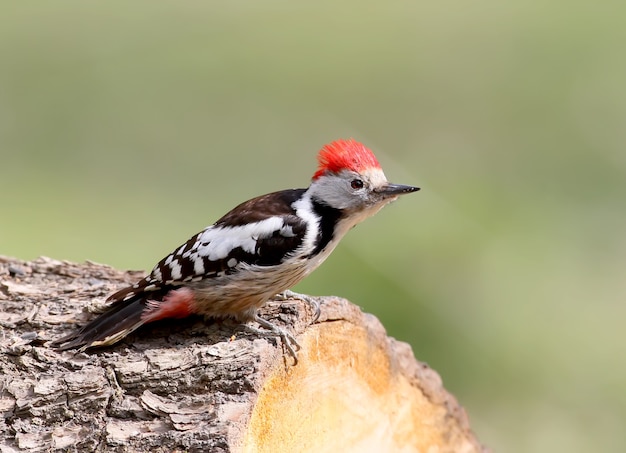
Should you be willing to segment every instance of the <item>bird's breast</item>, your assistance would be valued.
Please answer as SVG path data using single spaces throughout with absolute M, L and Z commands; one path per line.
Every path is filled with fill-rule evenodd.
M 310 273 L 309 267 L 310 263 L 298 260 L 275 266 L 249 266 L 244 270 L 231 274 L 191 283 L 187 285 L 194 293 L 195 305 L 199 314 L 211 317 L 224 318 L 229 317 L 244 321 L 251 319 L 256 311 L 275 295 L 292 287 Z

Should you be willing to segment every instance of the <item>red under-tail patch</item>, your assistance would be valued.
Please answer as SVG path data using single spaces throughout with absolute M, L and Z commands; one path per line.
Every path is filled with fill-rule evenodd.
M 195 313 L 195 304 L 193 291 L 187 288 L 182 288 L 169 291 L 162 301 L 149 300 L 146 307 L 141 317 L 145 323 L 153 322 L 158 320 L 172 318 L 178 319 L 187 317 Z
M 324 146 L 320 151 L 318 155 L 319 168 L 313 177 L 313 181 L 328 172 L 337 173 L 345 169 L 357 172 L 361 172 L 370 168 L 380 168 L 380 164 L 372 152 L 363 144 L 352 139 L 345 140 L 340 139 Z

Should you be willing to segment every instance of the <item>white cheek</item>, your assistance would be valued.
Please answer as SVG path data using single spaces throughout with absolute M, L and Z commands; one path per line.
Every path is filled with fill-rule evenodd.
M 326 176 L 322 176 L 315 184 L 313 188 L 312 195 L 317 199 L 322 200 L 328 205 L 337 209 L 344 209 L 350 206 L 353 201 L 353 196 L 348 189 L 347 181 L 334 177 Z

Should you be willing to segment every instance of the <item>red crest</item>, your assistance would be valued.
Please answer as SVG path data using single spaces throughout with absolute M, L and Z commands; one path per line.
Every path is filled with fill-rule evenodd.
M 359 173 L 371 168 L 380 168 L 380 164 L 370 149 L 361 143 L 351 139 L 345 140 L 341 139 L 332 142 L 324 146 L 320 151 L 318 155 L 319 168 L 313 176 L 314 180 L 327 173 L 338 173 L 344 170 L 350 170 Z

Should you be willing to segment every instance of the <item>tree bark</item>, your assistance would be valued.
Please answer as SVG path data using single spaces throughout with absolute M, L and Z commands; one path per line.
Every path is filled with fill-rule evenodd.
M 302 301 L 269 302 L 261 315 L 289 329 L 300 341 L 299 363 L 293 367 L 276 338 L 260 338 L 232 322 L 193 318 L 149 325 L 112 347 L 88 352 L 56 351 L 45 346 L 48 341 L 66 334 L 95 315 L 109 294 L 143 275 L 139 272 L 123 272 L 92 262 L 78 264 L 41 257 L 29 263 L 0 256 L 0 409 L 4 415 L 0 430 L 0 452 L 49 450 L 133 452 L 291 452 L 322 451 L 388 452 L 485 452 L 470 429 L 466 414 L 453 396 L 446 392 L 437 373 L 415 359 L 409 345 L 388 337 L 378 320 L 342 298 L 321 297 L 321 318 L 312 325 L 312 310 Z

